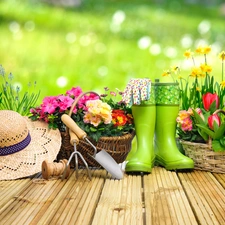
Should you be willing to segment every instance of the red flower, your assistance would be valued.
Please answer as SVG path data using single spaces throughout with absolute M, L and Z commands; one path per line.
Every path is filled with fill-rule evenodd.
M 113 110 L 112 113 L 112 121 L 115 126 L 123 126 L 127 123 L 128 119 L 124 113 L 124 112 L 125 111 L 121 110 L 117 109 L 119 110 Z
M 221 121 L 219 116 L 217 114 L 213 114 L 209 116 L 208 119 L 208 124 L 210 129 L 214 130 L 213 126 L 214 122 L 215 121 L 218 125 L 219 127 L 221 125 Z
M 205 110 L 209 111 L 211 105 L 215 100 L 216 102 L 216 107 L 218 110 L 219 104 L 219 98 L 217 94 L 215 93 L 216 94 L 209 93 L 205 93 L 207 94 L 203 94 L 202 99 L 203 97 L 203 105 L 205 109 Z

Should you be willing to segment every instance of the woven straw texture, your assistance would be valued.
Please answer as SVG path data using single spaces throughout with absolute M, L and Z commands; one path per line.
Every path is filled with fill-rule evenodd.
M 128 154 L 131 149 L 131 144 L 133 139 L 135 135 L 135 132 L 131 133 L 129 133 L 122 136 L 110 137 L 101 137 L 96 143 L 93 139 L 88 138 L 91 142 L 97 149 L 97 153 L 98 152 L 104 149 L 107 152 L 112 156 L 117 163 L 123 163 L 126 158 Z M 88 164 L 89 167 L 98 168 L 102 167 L 99 164 L 92 156 L 94 154 L 94 150 L 92 146 L 86 141 L 84 140 L 80 140 L 79 144 L 77 146 L 77 151 L 79 151 L 82 155 Z M 61 132 L 62 141 L 62 145 L 59 153 L 57 157 L 57 160 L 65 159 L 69 159 L 70 156 L 74 150 L 74 146 L 71 146 L 69 133 L 67 128 L 66 132 Z M 68 115 L 71 116 L 74 107 L 75 107 L 79 100 L 81 98 L 85 95 L 91 93 L 93 93 L 97 95 L 97 93 L 91 91 L 89 92 L 82 93 L 79 97 L 78 96 L 71 107 L 70 111 Z M 84 166 L 82 160 L 78 157 L 79 166 Z M 72 160 L 70 165 L 73 169 L 75 166 L 75 160 Z
M 31 121 L 29 118 L 20 116 L 20 115 L 12 111 L 6 110 L 1 110 L 0 113 L 1 119 L 0 126 L 0 130 L 1 136 L 4 132 L 4 139 L 2 135 L 0 138 L 1 148 L 5 146 L 9 146 L 9 143 L 14 144 L 20 140 L 21 140 L 21 131 L 25 132 L 29 131 L 31 137 L 31 141 L 27 147 L 15 153 L 8 155 L 0 156 L 0 180 L 9 180 L 21 178 L 30 176 L 35 174 L 41 171 L 41 165 L 44 160 L 54 161 L 59 151 L 61 144 L 61 136 L 59 130 L 49 130 L 48 126 L 45 122 L 37 121 Z M 22 133 L 22 136 L 27 136 Z
M 207 144 L 196 143 L 184 141 L 180 141 L 185 152 L 185 155 L 193 159 L 194 163 L 194 168 L 198 170 L 200 170 L 218 173 L 225 173 L 225 152 L 215 152 L 212 150 L 212 146 Z

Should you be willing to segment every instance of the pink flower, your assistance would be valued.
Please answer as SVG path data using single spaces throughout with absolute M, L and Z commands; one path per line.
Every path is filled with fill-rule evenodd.
M 176 120 L 179 125 L 180 125 L 182 130 L 185 131 L 191 131 L 193 126 L 192 124 L 192 120 L 191 120 L 190 116 L 192 112 L 193 111 L 189 109 L 188 111 L 184 110 L 182 110 L 180 111 Z
M 73 86 L 71 90 L 66 91 L 66 95 L 68 95 L 73 98 L 78 97 L 82 92 L 82 90 L 79 86 L 75 88 Z
M 218 125 L 219 127 L 221 125 L 221 121 L 219 116 L 217 114 L 213 114 L 209 116 L 208 119 L 208 124 L 210 129 L 214 130 L 214 129 L 213 125 L 215 121 Z
M 182 130 L 185 131 L 191 131 L 193 127 L 191 118 L 187 118 L 184 120 L 183 121 L 181 125 Z
M 112 96 L 116 96 L 116 92 L 111 91 L 110 93 Z
M 203 105 L 206 111 L 209 111 L 211 105 L 215 100 L 216 102 L 216 107 L 218 110 L 219 104 L 219 98 L 217 94 L 216 93 L 214 94 L 207 92 L 209 93 L 203 94 L 202 98 L 203 100 Z
M 41 104 L 42 112 L 43 113 L 47 113 L 51 114 L 55 112 L 57 107 L 58 107 L 58 104 L 57 97 L 53 96 L 48 96 L 50 97 L 46 97 L 43 99 L 43 103 Z
M 74 101 L 71 97 L 62 95 L 60 95 L 59 97 L 58 95 L 59 104 L 58 102 L 59 106 L 59 111 L 62 112 L 66 110 L 70 107 L 71 107 L 71 106 Z

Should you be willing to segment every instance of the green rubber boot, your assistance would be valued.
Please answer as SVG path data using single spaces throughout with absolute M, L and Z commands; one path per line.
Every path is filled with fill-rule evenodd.
M 164 167 L 168 170 L 185 169 L 194 169 L 194 164 L 193 160 L 183 155 L 179 150 L 176 144 L 176 118 L 178 114 L 179 110 L 179 88 L 178 83 L 155 83 L 156 91 L 155 95 L 156 101 L 156 122 L 155 133 L 154 148 L 156 156 L 155 165 L 160 165 Z
M 144 101 L 139 105 L 132 105 L 132 112 L 134 120 L 136 136 L 136 145 L 137 149 L 132 149 L 132 154 L 129 154 L 127 159 L 128 161 L 125 168 L 125 172 L 139 172 L 150 173 L 154 164 L 154 160 L 155 158 L 153 144 L 154 139 L 155 121 L 156 114 L 155 99 L 155 92 L 153 84 L 151 87 L 150 100 Z

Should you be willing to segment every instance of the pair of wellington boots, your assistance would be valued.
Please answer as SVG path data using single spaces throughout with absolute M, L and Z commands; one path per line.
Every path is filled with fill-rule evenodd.
M 179 110 L 179 88 L 178 83 L 151 83 L 150 99 L 148 101 L 144 101 L 139 105 L 132 105 L 132 112 L 135 124 L 136 138 L 136 149 L 132 149 L 127 158 L 127 162 L 125 170 L 127 172 L 139 172 L 150 173 L 154 165 L 159 165 L 164 167 L 168 170 L 193 169 L 194 167 L 194 161 L 182 154 L 177 147 L 176 142 L 176 120 Z

